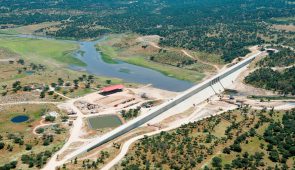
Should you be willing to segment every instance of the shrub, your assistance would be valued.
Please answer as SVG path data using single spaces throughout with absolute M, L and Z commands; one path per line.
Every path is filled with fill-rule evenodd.
M 53 116 L 48 115 L 45 117 L 45 121 L 55 122 L 53 121 L 55 121 L 55 117 Z
M 36 128 L 36 133 L 40 134 L 44 132 L 44 128 L 38 128 L 37 130 Z
M 5 143 L 1 142 L 0 143 L 0 149 L 3 149 L 5 147 Z
M 29 150 L 33 149 L 32 148 L 32 145 L 28 144 L 26 144 L 26 148 L 24 149 Z

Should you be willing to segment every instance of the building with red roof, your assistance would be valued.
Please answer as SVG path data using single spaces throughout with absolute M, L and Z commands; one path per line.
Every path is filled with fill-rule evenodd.
M 121 91 L 125 88 L 124 87 L 122 84 L 117 84 L 119 85 L 113 85 L 105 87 L 104 86 L 101 90 L 101 94 L 109 94 Z

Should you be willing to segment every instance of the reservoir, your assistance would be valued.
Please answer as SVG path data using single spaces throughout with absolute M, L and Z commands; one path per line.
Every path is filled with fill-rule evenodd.
M 68 66 L 72 69 L 78 71 L 85 71 L 91 74 L 108 77 L 113 77 L 121 79 L 127 82 L 131 82 L 143 84 L 152 84 L 152 86 L 158 88 L 170 91 L 180 92 L 192 87 L 194 83 L 187 81 L 177 79 L 163 74 L 157 71 L 147 68 L 131 64 L 118 60 L 116 60 L 118 64 L 113 64 L 104 62 L 101 57 L 101 54 L 97 51 L 95 45 L 101 40 L 93 41 L 83 41 L 65 40 L 61 41 L 68 41 L 78 43 L 80 47 L 74 54 L 74 56 L 82 61 L 88 65 L 84 67 L 79 67 L 74 65 Z M 18 35 L 16 36 L 25 38 L 48 39 L 53 39 L 55 38 L 44 37 L 32 35 Z
M 78 70 L 84 70 L 91 74 L 99 75 L 103 76 L 120 78 L 128 82 L 132 82 L 144 84 L 152 84 L 154 87 L 166 90 L 173 91 L 183 91 L 193 86 L 194 84 L 190 82 L 176 79 L 165 75 L 157 71 L 143 67 L 127 63 L 122 61 L 116 60 L 118 64 L 112 64 L 104 62 L 101 57 L 100 53 L 96 51 L 95 45 L 98 41 L 93 41 L 89 42 L 80 42 L 80 51 L 83 51 L 82 55 L 80 52 L 75 53 L 75 56 L 87 64 L 87 66 L 83 68 L 75 66 L 70 66 L 71 69 Z

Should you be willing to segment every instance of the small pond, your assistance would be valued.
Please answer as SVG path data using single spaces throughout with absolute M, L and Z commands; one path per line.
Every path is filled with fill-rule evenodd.
M 102 116 L 96 116 L 88 118 L 88 123 L 90 128 L 93 129 L 94 129 L 111 128 L 120 126 L 121 124 L 122 126 L 122 121 L 120 119 L 117 115 L 104 115 Z
M 119 117 L 115 115 L 104 115 L 102 116 L 96 116 L 88 118 L 88 121 L 90 128 L 95 129 L 110 128 L 117 127 L 121 125 L 122 125 L 122 123 Z
M 31 75 L 35 73 L 35 71 L 27 71 L 25 72 L 27 75 Z
M 30 119 L 29 118 L 29 117 L 25 115 L 18 115 L 20 116 L 16 116 L 11 119 L 12 122 L 15 123 L 20 123 L 25 122 Z

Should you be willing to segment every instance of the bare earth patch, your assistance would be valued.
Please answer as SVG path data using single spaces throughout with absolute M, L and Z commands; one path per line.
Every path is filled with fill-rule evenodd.
M 274 29 L 287 31 L 290 32 L 294 32 L 295 30 L 295 25 L 291 24 L 292 25 L 274 25 L 272 26 Z

